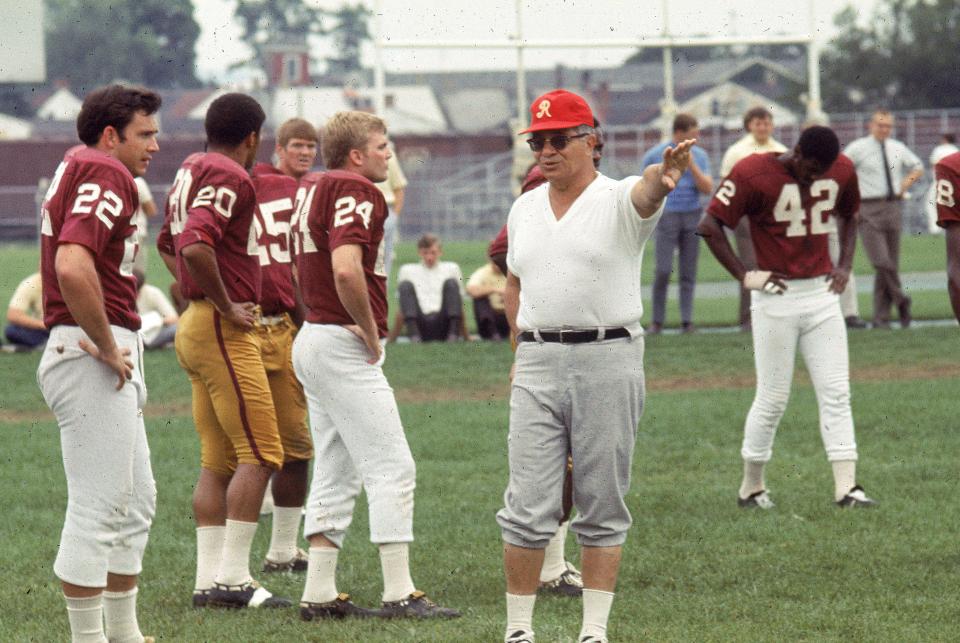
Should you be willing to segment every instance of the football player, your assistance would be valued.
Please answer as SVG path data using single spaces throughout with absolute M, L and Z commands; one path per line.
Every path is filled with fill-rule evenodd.
M 256 156 L 265 115 L 259 104 L 249 96 L 230 92 L 212 102 L 204 119 L 209 151 L 188 156 L 178 172 L 167 201 L 167 217 L 157 245 L 168 264 L 175 251 L 176 274 L 182 293 L 190 302 L 179 323 L 175 344 L 179 362 L 189 377 L 193 391 L 193 415 L 201 446 L 201 469 L 192 504 L 197 527 L 197 569 L 193 602 L 195 606 L 248 607 L 285 607 L 292 603 L 273 595 L 251 578 L 248 559 L 263 496 L 269 477 L 283 465 L 284 455 L 270 388 L 262 357 L 258 303 L 261 299 L 261 275 L 254 215 L 256 203 L 255 189 L 248 172 Z
M 846 287 L 855 249 L 859 191 L 856 173 L 850 160 L 839 154 L 839 140 L 830 128 L 815 126 L 804 130 L 792 152 L 756 154 L 739 161 L 721 183 L 697 229 L 721 264 L 751 293 L 753 334 L 757 380 L 756 396 L 746 420 L 741 454 L 744 462 L 744 475 L 738 498 L 739 507 L 768 509 L 774 506 L 764 482 L 764 469 L 771 456 L 775 431 L 788 402 L 796 353 L 798 345 L 815 388 L 819 407 L 821 436 L 834 473 L 836 503 L 842 507 L 868 507 L 876 504 L 856 481 L 857 449 L 851 408 L 846 327 L 839 303 L 839 295 Z M 734 229 L 742 219 L 748 219 L 758 268 L 748 271 L 730 246 L 722 227 Z M 827 235 L 837 226 L 841 249 L 837 266 L 830 261 Z
M 385 199 L 374 183 L 385 179 L 390 154 L 384 121 L 365 112 L 340 112 L 325 125 L 321 149 L 328 172 L 309 174 L 300 184 L 294 221 L 297 272 L 308 316 L 294 343 L 293 364 L 306 393 L 316 456 L 304 531 L 310 543 L 307 577 L 301 604 L 303 620 L 368 616 L 434 618 L 458 617 L 460 612 L 437 605 L 415 586 L 410 575 L 408 546 L 413 539 L 413 509 L 415 465 L 407 443 L 394 395 L 383 373 L 383 339 L 387 334 L 386 276 L 383 263 L 384 222 L 388 213 Z M 384 585 L 382 608 L 376 611 L 358 607 L 336 588 L 336 563 L 361 488 L 367 492 L 371 541 L 379 546 Z
M 162 101 L 158 95 L 144 88 L 113 85 L 93 90 L 84 101 L 76 123 L 82 144 L 67 152 L 48 189 L 41 210 L 41 263 L 44 322 L 50 333 L 37 373 L 41 393 L 58 420 L 68 493 L 67 509 L 54 571 L 61 580 L 73 641 L 154 641 L 141 635 L 136 614 L 138 577 L 155 509 L 156 493 L 142 413 L 146 398 L 139 316 L 136 311 L 137 288 L 133 268 L 136 253 L 135 226 L 131 220 L 139 204 L 134 176 L 143 176 L 158 146 L 156 113 Z
M 960 202 L 960 151 L 942 159 L 935 165 L 935 184 L 938 219 L 937 224 L 945 229 L 948 272 L 948 288 L 951 304 L 956 317 L 960 322 Z

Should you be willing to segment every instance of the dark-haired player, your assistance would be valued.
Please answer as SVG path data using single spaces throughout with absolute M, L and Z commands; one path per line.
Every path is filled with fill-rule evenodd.
M 307 316 L 293 346 L 293 364 L 306 393 L 316 454 L 304 530 L 310 543 L 309 564 L 301 605 L 303 620 L 379 616 L 385 617 L 448 618 L 460 616 L 458 611 L 436 605 L 414 586 L 409 567 L 409 544 L 413 539 L 415 467 L 392 391 L 383 373 L 383 340 L 387 333 L 386 277 L 383 261 L 383 228 L 388 213 L 385 199 L 374 183 L 386 179 L 390 154 L 384 121 L 370 114 L 356 111 L 336 113 L 325 125 L 321 147 L 327 172 L 306 175 L 299 189 L 294 224 L 296 265 Z M 382 608 L 377 612 L 356 606 L 336 586 L 336 563 L 361 489 L 367 493 L 371 539 L 379 548 L 384 583 Z
M 176 277 L 189 304 L 179 323 L 176 341 L 177 358 L 190 379 L 193 392 L 193 415 L 201 446 L 201 473 L 192 499 L 197 529 L 197 572 L 193 601 L 195 606 L 250 607 L 284 607 L 291 602 L 273 596 L 252 579 L 249 569 L 250 550 L 267 481 L 283 462 L 283 451 L 257 329 L 261 279 L 254 215 L 256 196 L 248 171 L 256 156 L 265 115 L 259 104 L 249 96 L 232 92 L 212 101 L 205 118 L 208 152 L 192 154 L 182 164 L 168 198 L 166 220 L 157 245 L 162 254 L 176 253 Z
M 141 635 L 136 614 L 137 582 L 155 508 L 156 493 L 141 410 L 146 400 L 133 265 L 137 248 L 131 219 L 139 204 L 134 177 L 143 175 L 158 148 L 156 114 L 161 102 L 159 95 L 143 88 L 112 85 L 95 90 L 86 96 L 76 123 L 82 145 L 68 150 L 50 185 L 41 210 L 41 261 L 44 321 L 51 333 L 38 369 L 38 380 L 43 396 L 58 420 L 68 492 L 67 510 L 54 570 L 62 582 L 73 641 L 154 641 Z
M 935 191 L 938 216 L 937 224 L 945 229 L 947 262 L 948 286 L 950 301 L 956 317 L 960 322 L 960 151 L 943 158 L 935 165 Z
M 756 154 L 739 161 L 721 183 L 697 229 L 719 261 L 751 293 L 757 386 L 755 399 L 746 420 L 742 450 L 744 474 L 737 501 L 741 507 L 772 508 L 773 504 L 764 485 L 764 469 L 771 456 L 775 432 L 788 401 L 798 345 L 815 388 L 819 406 L 821 436 L 834 473 L 836 503 L 844 508 L 876 505 L 856 482 L 857 452 L 850 401 L 849 372 L 846 328 L 838 297 L 847 284 L 855 247 L 859 191 L 857 177 L 850 160 L 839 154 L 839 141 L 831 129 L 817 126 L 804 130 L 793 152 Z M 748 218 L 759 268 L 748 271 L 733 251 L 722 228 L 735 228 L 742 218 Z M 841 248 L 837 266 L 832 265 L 828 249 L 828 233 L 837 227 Z

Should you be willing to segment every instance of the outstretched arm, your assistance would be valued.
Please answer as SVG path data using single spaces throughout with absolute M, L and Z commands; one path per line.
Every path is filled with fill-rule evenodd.
M 690 149 L 696 143 L 695 139 L 687 139 L 673 148 L 665 148 L 662 162 L 646 166 L 641 179 L 633 188 L 631 192 L 631 199 L 634 206 L 641 218 L 648 218 L 654 215 L 659 209 L 663 200 L 676 186 L 680 178 L 690 165 Z

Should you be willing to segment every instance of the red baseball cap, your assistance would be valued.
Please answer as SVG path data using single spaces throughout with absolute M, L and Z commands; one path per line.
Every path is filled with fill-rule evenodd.
M 565 90 L 558 89 L 544 94 L 534 100 L 530 108 L 531 116 L 531 126 L 519 132 L 521 134 L 545 130 L 558 130 L 585 125 L 594 126 L 594 116 L 587 102 L 581 97 Z

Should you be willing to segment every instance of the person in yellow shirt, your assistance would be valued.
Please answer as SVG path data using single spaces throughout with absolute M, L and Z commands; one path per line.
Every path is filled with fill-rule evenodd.
M 27 350 L 42 347 L 48 339 L 48 332 L 44 324 L 43 317 L 41 275 L 38 271 L 21 281 L 14 293 L 7 310 L 7 325 L 5 329 L 5 337 L 16 349 Z
M 504 340 L 509 338 L 510 329 L 506 316 L 503 299 L 507 278 L 493 261 L 489 261 L 471 274 L 465 287 L 466 292 L 473 300 L 474 314 L 479 335 L 483 340 Z

